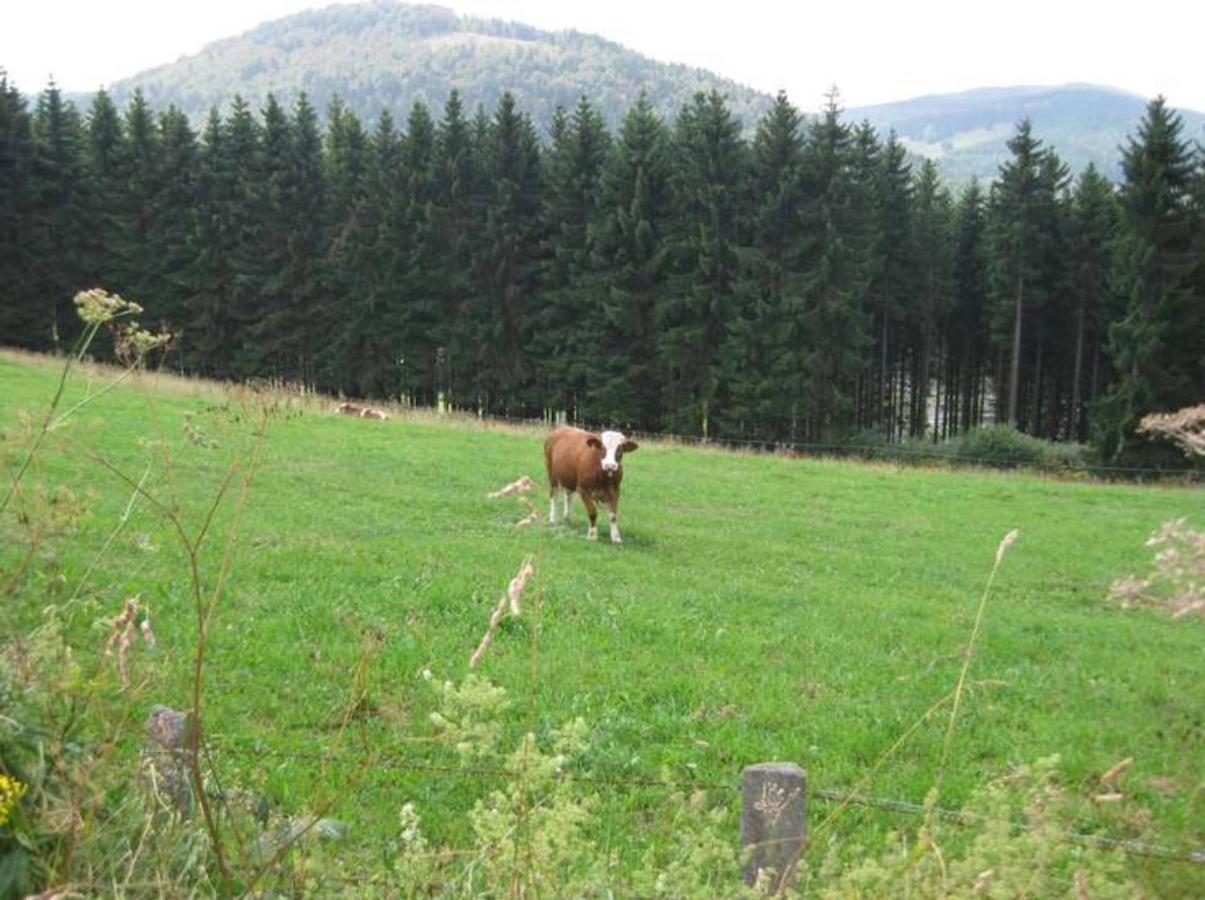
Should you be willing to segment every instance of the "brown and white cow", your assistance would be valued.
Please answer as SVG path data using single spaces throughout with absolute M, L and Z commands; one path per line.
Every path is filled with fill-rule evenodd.
M 617 511 L 623 471 L 622 460 L 625 453 L 634 452 L 639 446 L 619 431 L 604 431 L 601 435 L 564 425 L 551 432 L 545 442 L 545 459 L 550 488 L 549 524 L 556 524 L 556 493 L 563 491 L 563 519 L 568 522 L 572 493 L 579 493 L 590 521 L 587 537 L 592 540 L 597 538 L 597 504 L 602 503 L 608 508 L 611 542 L 622 543 L 617 521 Z

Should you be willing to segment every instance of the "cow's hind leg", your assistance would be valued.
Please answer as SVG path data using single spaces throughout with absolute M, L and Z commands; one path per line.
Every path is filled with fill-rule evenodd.
M 548 521 L 549 525 L 556 525 L 556 496 L 558 488 L 554 483 L 550 487 L 550 501 Z
M 569 522 L 571 503 L 574 492 L 564 488 L 563 497 L 563 513 L 562 518 L 567 525 Z
M 597 507 L 593 499 L 583 490 L 581 497 L 589 518 L 589 526 L 587 536 L 589 540 L 597 540 L 597 527 L 596 523 L 597 515 Z

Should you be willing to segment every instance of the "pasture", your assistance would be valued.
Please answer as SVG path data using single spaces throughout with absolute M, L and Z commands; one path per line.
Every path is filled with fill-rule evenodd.
M 1142 836 L 1178 847 L 1205 847 L 1205 694 L 1204 623 L 1116 609 L 1106 599 L 1112 579 L 1150 566 L 1145 539 L 1165 520 L 1180 515 L 1205 525 L 1205 495 L 1200 490 L 1061 482 L 1023 474 L 929 470 L 740 454 L 645 441 L 625 462 L 621 546 L 586 542 L 584 508 L 575 500 L 571 526 L 548 527 L 540 432 L 419 416 L 376 422 L 335 416 L 312 406 L 271 421 L 245 509 L 236 522 L 232 490 L 200 562 L 209 585 L 222 564 L 222 535 L 238 532 L 207 648 L 206 729 L 225 781 L 255 787 L 280 809 L 303 810 L 311 798 L 340 785 L 329 815 L 347 823 L 349 852 L 370 855 L 396 831 L 399 807 L 412 801 L 433 844 L 464 841 L 467 811 L 492 788 L 490 781 L 423 769 L 457 765 L 427 719 L 438 701 L 431 684 L 462 679 L 492 609 L 523 558 L 531 553 L 537 571 L 519 619 L 505 620 L 477 671 L 506 689 L 513 703 L 502 724 L 514 740 L 580 716 L 589 727 L 589 747 L 575 771 L 601 780 L 735 783 L 744 764 L 795 760 L 817 788 L 848 788 L 919 803 L 933 783 L 946 726 L 944 712 L 928 720 L 869 778 L 881 754 L 954 688 L 996 546 L 1010 528 L 1022 531 L 998 572 L 973 660 L 940 802 L 955 807 L 977 786 L 1015 765 L 1058 753 L 1067 790 L 1089 797 L 1106 769 L 1132 755 L 1121 802 L 1103 823 L 1118 837 Z M 69 597 L 131 500 L 130 488 L 95 460 L 94 452 L 178 507 L 187 523 L 199 524 L 242 432 L 237 409 L 213 386 L 134 379 L 89 405 L 73 424 L 51 434 L 27 476 L 29 486 L 68 487 L 85 510 L 72 532 L 50 538 L 4 616 L 8 635 L 37 626 L 48 601 Z M 66 632 L 83 657 L 100 655 L 104 626 L 126 596 L 139 595 L 151 611 L 158 646 L 132 649 L 127 727 L 117 750 L 133 759 L 150 705 L 189 705 L 195 627 L 184 557 L 163 517 L 143 501 L 99 560 L 78 603 L 66 606 Z M 57 369 L 48 361 L 0 355 L 0 459 L 9 473 L 19 459 L 20 416 L 40 410 L 55 390 Z M 621 861 L 637 849 L 665 797 L 662 787 L 601 784 L 593 830 Z M 853 808 L 837 826 L 841 842 L 877 844 L 883 830 L 912 822 Z M 539 525 L 515 529 L 524 511 L 511 499 L 485 495 L 524 474 L 533 476 Z M 1147 883 L 1179 884 L 1198 875 L 1146 862 Z M 0 566 L 16 558 L 21 529 L 6 519 Z M 365 754 L 384 754 L 378 765 L 356 769 Z M 82 391 L 83 374 L 68 386 L 67 403 Z

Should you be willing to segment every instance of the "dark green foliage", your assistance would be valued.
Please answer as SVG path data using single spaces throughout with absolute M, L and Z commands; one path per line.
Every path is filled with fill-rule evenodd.
M 531 120 L 518 110 L 513 94 L 505 93 L 491 121 L 475 126 L 484 183 L 487 187 L 484 225 L 474 263 L 474 289 L 466 323 L 475 345 L 472 374 L 472 388 L 477 407 L 494 412 L 514 411 L 530 398 L 524 397 L 524 380 L 530 375 L 524 341 L 531 296 L 536 288 L 541 240 L 540 210 L 541 178 L 538 140 Z
M 42 349 L 50 344 L 50 320 L 45 299 L 36 289 L 37 268 L 41 260 L 34 250 L 34 216 L 37 197 L 33 180 L 35 150 L 32 121 L 23 98 L 0 69 L 0 341 Z
M 596 262 L 604 274 L 603 305 L 606 317 L 603 344 L 605 352 L 594 378 L 598 420 L 653 431 L 663 426 L 663 367 L 658 326 L 668 275 L 668 233 L 672 220 L 671 153 L 668 133 L 646 97 L 642 95 L 626 116 L 604 169 L 601 191 L 601 217 L 596 248 Z
M 871 280 L 871 255 L 873 243 L 868 186 L 855 177 L 852 129 L 840 119 L 840 109 L 834 92 L 820 118 L 810 126 L 803 159 L 801 200 L 804 205 L 805 237 L 801 255 L 803 312 L 808 335 L 808 351 L 805 363 L 808 375 L 803 402 L 807 424 L 804 438 L 827 440 L 846 430 L 854 404 L 857 378 L 864 365 L 870 324 L 863 301 Z
M 33 154 L 31 169 L 31 214 L 29 218 L 28 243 L 36 262 L 28 281 L 29 294 L 45 305 L 35 328 L 38 337 L 35 346 L 42 349 L 69 345 L 78 330 L 71 300 L 76 291 L 92 287 L 93 275 L 88 269 L 87 252 L 92 240 L 89 234 L 84 130 L 79 114 L 72 104 L 64 102 L 58 88 L 52 84 L 39 98 L 33 120 Z
M 549 150 L 545 158 L 544 220 L 545 234 L 543 289 L 533 301 L 529 347 L 536 361 L 536 392 L 542 403 L 588 415 L 599 413 L 587 394 L 593 386 L 591 374 L 598 372 L 608 350 L 604 339 L 605 321 L 603 284 L 595 274 L 592 256 L 597 237 L 601 180 L 610 140 L 600 116 L 583 96 L 571 115 L 559 109 L 554 117 Z
M 1043 335 L 1040 328 L 1025 328 L 1026 323 L 1042 325 L 1041 308 L 1059 287 L 1052 267 L 1060 257 L 1059 196 L 1066 185 L 1067 171 L 1052 151 L 1044 149 L 1027 121 L 1022 121 L 1009 145 L 1013 157 L 1001 167 L 999 180 L 993 185 L 990 204 L 991 282 L 993 301 L 993 336 L 1008 362 L 1007 373 L 1000 367 L 997 418 L 1011 424 L 1036 425 L 1022 404 L 1025 389 L 1040 398 L 1042 384 L 1032 385 L 1021 380 L 1022 369 L 1040 374 L 1040 363 L 1031 369 L 1025 366 L 1027 355 L 1040 361 Z
M 1199 402 L 1205 391 L 1205 297 L 1194 277 L 1200 266 L 1201 209 L 1194 207 L 1192 194 L 1194 165 L 1189 144 L 1181 137 L 1183 122 L 1159 97 L 1147 107 L 1146 117 L 1124 151 L 1120 202 L 1124 226 L 1115 259 L 1112 285 L 1118 296 L 1120 317 L 1109 328 L 1108 351 L 1116 375 L 1112 387 L 1100 405 L 1096 421 L 1100 444 L 1116 459 L 1124 453 L 1143 412 L 1173 410 Z
M 662 351 L 668 375 L 666 404 L 667 424 L 674 430 L 708 435 L 711 417 L 724 412 L 721 348 L 725 345 L 738 287 L 738 246 L 741 240 L 744 157 L 745 149 L 740 139 L 740 123 L 733 118 L 718 93 L 700 94 L 678 114 L 673 143 L 673 186 L 677 201 L 674 251 L 676 270 L 675 288 L 661 310 Z
M 646 96 L 634 103 L 613 139 L 589 97 L 556 111 L 544 146 L 531 119 L 510 93 L 470 117 L 454 91 L 437 122 L 425 103 L 414 104 L 401 128 L 386 111 L 368 132 L 349 104 L 334 99 L 323 124 L 304 95 L 288 110 L 269 96 L 260 112 L 238 99 L 226 116 L 213 110 L 198 140 L 180 109 L 156 113 L 140 94 L 122 112 L 101 92 L 83 120 L 51 85 L 30 115 L 22 95 L 0 79 L 0 324 L 5 342 L 46 350 L 74 334 L 73 293 L 98 283 L 130 296 L 179 338 L 163 359 L 181 370 L 225 378 L 276 377 L 337 393 L 524 416 L 565 416 L 588 424 L 794 444 L 874 435 L 876 442 L 949 445 L 968 430 L 1007 419 L 1033 437 L 1082 441 L 1090 434 L 1112 456 L 1138 448 L 1133 429 L 1142 413 L 1188 405 L 1205 394 L 1205 163 L 1182 138 L 1180 120 L 1157 101 L 1128 147 L 1121 194 L 1090 166 L 1070 190 L 1066 165 L 1021 122 L 998 180 L 986 191 L 973 182 L 954 200 L 932 161 L 913 168 L 899 139 L 844 122 L 835 94 L 819 116 L 806 120 L 781 94 L 746 141 L 740 121 L 719 93 L 697 93 L 668 129 Z

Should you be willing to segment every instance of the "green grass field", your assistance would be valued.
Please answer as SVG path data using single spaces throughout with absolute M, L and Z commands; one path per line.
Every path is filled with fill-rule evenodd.
M 959 720 L 941 805 L 957 807 L 974 787 L 1018 764 L 1059 753 L 1068 790 L 1088 797 L 1105 769 L 1134 756 L 1111 827 L 1118 838 L 1137 835 L 1134 810 L 1151 811 L 1146 836 L 1180 848 L 1205 846 L 1205 623 L 1112 608 L 1106 598 L 1112 578 L 1150 567 L 1145 538 L 1171 516 L 1205 523 L 1205 495 L 1200 490 L 1061 482 L 1020 474 L 945 471 L 789 459 L 646 443 L 625 461 L 621 547 L 588 541 L 580 502 L 570 527 L 547 527 L 540 433 L 423 418 L 376 423 L 332 416 L 315 408 L 271 423 L 212 631 L 206 692 L 207 728 L 227 781 L 255 786 L 282 808 L 304 809 L 309 798 L 349 775 L 366 748 L 420 764 L 450 765 L 456 757 L 431 739 L 435 696 L 420 674 L 460 681 L 496 601 L 526 554 L 534 554 L 538 576 L 521 618 L 503 624 L 479 671 L 507 689 L 514 703 L 505 725 L 516 736 L 583 716 L 592 740 L 579 773 L 616 780 L 665 778 L 736 784 L 744 764 L 792 760 L 808 769 L 810 784 L 920 802 L 933 782 L 947 717 L 936 714 L 867 781 L 876 760 L 956 683 L 977 607 L 1000 538 L 1013 527 L 1022 532 L 999 571 L 969 675 L 971 689 Z M 69 486 L 89 509 L 74 534 L 47 540 L 55 560 L 40 557 L 4 616 L 10 635 L 37 624 L 47 598 L 70 595 L 130 499 L 130 489 L 89 456 L 94 449 L 136 480 L 149 468 L 148 485 L 197 524 L 224 471 L 239 429 L 213 387 L 132 382 L 101 398 L 51 437 L 27 477 L 27 486 Z M 183 555 L 163 519 L 143 502 L 100 562 L 68 626 L 82 653 L 99 652 L 105 631 L 95 623 L 136 593 L 150 606 L 159 646 L 133 650 L 128 737 L 121 752 L 136 754 L 138 728 L 152 702 L 188 706 L 195 628 Z M 438 843 L 465 839 L 465 813 L 491 786 L 488 781 L 382 763 L 356 777 L 330 814 L 348 823 L 353 845 L 368 848 L 396 830 L 398 807 L 412 800 Z M 40 410 L 54 391 L 56 368 L 13 355 L 0 357 L 0 461 L 10 473 L 21 451 L 19 416 Z M 602 785 L 597 826 L 622 856 L 656 817 L 664 789 Z M 517 530 L 518 505 L 485 495 L 524 473 L 536 479 L 541 525 Z M 904 818 L 854 810 L 839 823 L 841 841 L 867 841 Z M 338 729 L 364 647 L 373 647 L 352 729 Z M 0 567 L 15 560 L 21 531 L 5 520 Z M 1193 877 L 1150 862 L 1148 881 L 1169 884 Z M 209 449 L 183 437 L 185 418 L 221 444 Z M 222 553 L 218 542 L 203 555 L 203 576 L 212 580 Z M 218 539 L 231 523 L 232 498 L 214 527 Z M 80 396 L 84 378 L 73 381 L 67 399 Z

